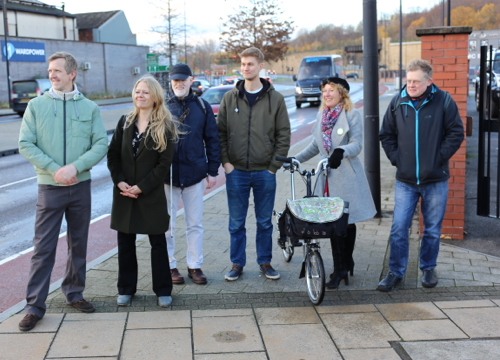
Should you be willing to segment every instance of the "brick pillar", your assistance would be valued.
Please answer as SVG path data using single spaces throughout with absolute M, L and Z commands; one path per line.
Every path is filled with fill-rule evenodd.
M 472 31 L 472 27 L 438 27 L 434 28 L 416 29 L 417 36 L 421 37 L 421 57 L 431 63 L 434 71 L 433 78 L 434 82 L 440 89 L 448 92 L 456 102 L 465 130 L 466 120 L 468 85 L 468 36 Z M 449 161 L 450 173 L 447 209 L 444 219 L 441 232 L 441 239 L 464 240 L 465 171 L 466 167 L 466 140 L 464 140 L 461 147 Z M 422 217 L 420 217 L 420 235 L 423 231 Z

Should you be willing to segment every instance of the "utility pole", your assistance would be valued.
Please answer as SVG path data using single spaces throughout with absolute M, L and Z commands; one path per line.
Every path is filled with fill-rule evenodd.
M 402 5 L 402 0 L 400 0 L 400 24 L 399 45 L 399 90 L 401 91 L 403 86 L 402 83 L 402 70 L 403 66 L 402 53 L 403 33 L 403 23 L 402 18 L 403 20 Z
M 447 26 L 450 26 L 451 22 L 451 0 L 448 0 L 447 13 Z
M 363 0 L 363 71 L 364 77 L 363 81 L 364 101 L 364 144 L 365 170 L 377 212 L 376 217 L 381 217 L 381 196 L 380 173 L 380 148 L 378 136 L 379 130 L 379 110 L 378 89 L 379 85 L 378 68 L 379 61 L 378 56 L 377 27 L 377 13 L 376 0 Z
M 6 65 L 7 79 L 8 97 L 9 107 L 12 108 L 11 99 L 10 75 L 9 65 L 8 40 L 8 22 L 7 13 L 6 0 L 3 0 L 3 8 L 4 30 L 4 50 Z
M 67 30 L 66 23 L 65 8 L 65 4 L 66 3 L 62 2 L 62 12 L 63 24 L 63 28 L 64 40 L 68 39 L 67 38 Z

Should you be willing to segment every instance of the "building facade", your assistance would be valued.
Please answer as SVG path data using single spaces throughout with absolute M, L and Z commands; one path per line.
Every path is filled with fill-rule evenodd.
M 0 65 L 0 102 L 7 102 L 9 98 L 7 80 L 7 63 L 5 53 L 7 53 L 10 77 L 10 81 L 23 80 L 48 77 L 47 60 L 50 55 L 59 51 L 65 51 L 74 55 L 79 65 L 76 82 L 80 91 L 86 95 L 97 93 L 106 93 L 110 94 L 129 93 L 139 77 L 146 72 L 146 55 L 149 51 L 149 46 L 137 46 L 135 36 L 131 31 L 123 11 L 119 10 L 111 12 L 95 13 L 87 17 L 87 25 L 82 21 L 85 27 L 91 30 L 92 38 L 79 41 L 78 15 L 69 14 L 55 7 L 44 4 L 38 1 L 7 1 L 9 31 L 7 38 L 7 51 L 1 51 L 2 61 Z M 4 49 L 3 24 L 3 16 L 0 22 L 1 45 Z M 102 21 L 95 21 L 98 17 Z

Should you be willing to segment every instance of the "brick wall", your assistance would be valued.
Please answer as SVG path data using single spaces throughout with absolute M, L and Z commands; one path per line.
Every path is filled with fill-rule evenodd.
M 421 37 L 421 57 L 431 63 L 434 71 L 433 78 L 434 82 L 439 88 L 448 92 L 457 104 L 465 129 L 466 122 L 468 79 L 468 36 L 472 31 L 472 27 L 438 27 L 438 28 L 417 29 L 417 35 Z M 450 173 L 447 209 L 444 219 L 441 232 L 441 238 L 460 240 L 464 240 L 464 222 L 466 151 L 466 140 L 464 140 L 461 147 L 449 162 Z M 423 228 L 422 218 L 420 218 L 420 234 L 422 234 Z

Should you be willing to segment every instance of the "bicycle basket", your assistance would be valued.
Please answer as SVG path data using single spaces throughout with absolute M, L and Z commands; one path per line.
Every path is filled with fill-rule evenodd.
M 314 238 L 330 238 L 336 236 L 341 237 L 346 236 L 346 231 L 348 223 L 348 203 L 339 198 L 323 197 L 312 197 L 295 200 L 287 200 L 286 208 L 279 220 L 280 236 L 285 235 L 293 239 Z

